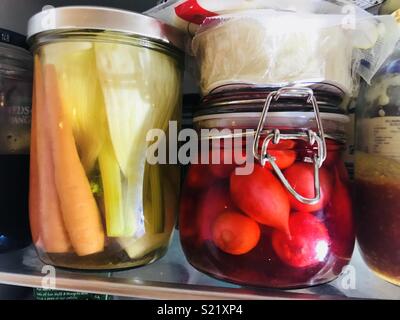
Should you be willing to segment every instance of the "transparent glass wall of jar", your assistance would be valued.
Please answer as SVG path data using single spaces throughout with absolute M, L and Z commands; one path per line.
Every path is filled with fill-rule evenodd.
M 344 146 L 344 125 L 348 120 L 345 115 L 321 114 L 327 138 L 327 157 L 319 171 L 321 198 L 313 204 L 305 204 L 291 196 L 269 162 L 263 166 L 254 158 L 254 171 L 244 176 L 235 170 L 242 166 L 244 158 L 249 157 L 246 141 L 239 147 L 225 146 L 225 139 L 221 139 L 218 147 L 211 141 L 208 149 L 201 148 L 199 158 L 221 159 L 213 164 L 192 164 L 187 175 L 181 200 L 180 223 L 180 234 L 184 251 L 190 263 L 199 270 L 218 278 L 243 285 L 279 288 L 295 288 L 315 285 L 334 280 L 351 258 L 354 245 L 354 231 L 352 205 L 347 172 L 342 157 Z M 307 140 L 283 139 L 278 144 L 270 142 L 268 151 L 285 177 L 298 194 L 308 198 L 315 197 L 314 170 L 313 159 L 317 151 L 317 144 L 310 144 Z M 316 129 L 312 112 L 271 112 L 267 119 L 268 123 L 258 145 L 260 151 L 268 130 L 280 129 L 281 136 L 301 132 L 306 128 Z M 196 123 L 198 129 L 256 129 L 261 113 L 245 113 L 204 115 L 197 118 Z
M 29 157 L 32 91 L 32 57 L 26 47 L 26 37 L 7 30 L 0 29 L 0 150 L 0 199 L 2 206 L 0 213 L 0 253 L 23 248 L 31 243 L 29 227 L 28 198 L 29 176 Z
M 146 156 L 147 143 L 146 136 L 149 130 L 155 128 L 167 131 L 169 121 L 179 119 L 181 103 L 181 78 L 182 68 L 179 54 L 167 46 L 156 42 L 119 33 L 73 31 L 39 36 L 34 46 L 35 60 L 35 94 L 32 131 L 30 216 L 33 239 L 41 259 L 46 263 L 64 267 L 83 269 L 119 269 L 147 264 L 161 257 L 167 250 L 175 223 L 179 189 L 179 168 L 167 165 L 149 165 Z
M 372 81 L 371 86 L 364 83 L 356 109 L 357 132 L 355 172 L 356 187 L 357 220 L 358 230 L 357 235 L 362 254 L 366 262 L 373 271 L 381 277 L 392 283 L 400 285 L 400 199 L 400 97 L 398 93 L 400 89 L 400 51 L 399 46 Z

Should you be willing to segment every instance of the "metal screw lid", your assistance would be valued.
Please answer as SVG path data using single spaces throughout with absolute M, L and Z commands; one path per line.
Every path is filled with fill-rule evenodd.
M 60 7 L 58 8 L 48 7 L 43 11 L 35 15 L 29 20 L 28 29 L 28 40 L 44 32 L 71 30 L 92 30 L 120 32 L 146 38 L 176 47 L 177 48 L 183 50 L 184 46 L 184 37 L 182 32 L 175 28 L 163 23 L 158 20 L 138 13 L 122 10 L 103 7 L 87 6 L 71 6 L 69 7 Z

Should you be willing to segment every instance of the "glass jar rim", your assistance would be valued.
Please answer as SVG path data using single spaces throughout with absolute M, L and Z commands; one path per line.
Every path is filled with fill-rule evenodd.
M 239 113 L 211 114 L 195 116 L 194 123 L 198 123 L 203 121 L 214 120 L 223 120 L 239 118 L 240 119 L 260 119 L 261 115 L 261 112 L 241 112 Z M 269 112 L 268 114 L 269 124 L 274 124 L 273 120 L 277 118 L 286 118 L 291 120 L 300 118 L 307 119 L 311 119 L 315 117 L 313 112 L 291 112 Z M 335 121 L 344 124 L 350 123 L 350 118 L 344 114 L 334 113 L 330 113 L 322 112 L 321 117 L 323 121 L 326 120 Z
M 15 79 L 28 80 L 32 78 L 33 62 L 33 58 L 29 51 L 17 46 L 12 45 L 5 43 L 0 43 L 0 73 L 2 77 L 10 78 Z
M 0 57 L 5 58 L 21 61 L 24 61 L 28 63 L 32 61 L 34 59 L 33 58 L 29 51 L 21 47 L 6 43 L 0 42 Z
M 226 87 L 226 90 L 216 91 L 208 95 L 203 98 L 200 105 L 196 110 L 196 115 L 201 115 L 219 113 L 248 112 L 257 112 L 263 110 L 268 96 L 277 92 L 283 87 L 279 87 L 259 86 L 255 87 L 251 86 L 240 86 L 234 85 L 230 87 Z M 320 112 L 345 114 L 347 105 L 349 101 L 342 95 L 335 91 L 330 90 L 333 88 L 317 83 L 310 83 L 309 86 L 292 86 L 284 87 L 296 90 L 307 90 L 312 92 L 317 101 Z M 303 96 L 294 94 L 286 96 L 285 98 L 271 101 L 270 112 L 276 111 L 277 112 L 305 112 L 313 110 L 312 103 L 306 101 Z
M 168 55 L 177 61 L 181 68 L 183 68 L 184 62 L 184 53 L 174 47 L 158 41 L 113 31 L 89 30 L 60 30 L 58 31 L 44 32 L 30 39 L 29 42 L 31 46 L 30 50 L 34 53 L 42 46 L 57 43 L 69 43 L 90 42 L 115 43 L 143 48 L 160 52 Z
M 253 135 L 260 121 L 261 112 L 252 112 L 249 113 L 213 114 L 195 117 L 193 121 L 196 129 L 221 130 L 227 129 L 233 132 L 228 136 L 242 136 Z M 278 129 L 282 131 L 299 131 L 306 132 L 309 130 L 315 130 L 317 126 L 314 112 L 270 112 L 263 130 L 263 134 L 271 132 L 271 130 Z M 325 137 L 345 143 L 347 139 L 346 127 L 350 122 L 350 117 L 342 114 L 326 113 L 320 113 L 321 120 L 325 133 Z M 220 136 L 218 132 L 212 134 L 216 139 L 227 136 L 223 131 Z M 240 130 L 241 132 L 235 133 L 235 130 Z M 247 132 L 247 130 L 253 130 L 254 132 Z

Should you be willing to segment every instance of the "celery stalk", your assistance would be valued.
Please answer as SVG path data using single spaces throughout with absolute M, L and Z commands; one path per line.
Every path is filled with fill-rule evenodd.
M 145 212 L 146 234 L 140 238 L 119 238 L 118 241 L 131 259 L 139 259 L 150 253 L 163 247 L 167 247 L 172 237 L 171 231 L 173 231 L 176 220 L 176 212 L 178 208 L 177 197 L 171 181 L 160 179 L 158 180 L 166 182 L 161 185 L 162 189 L 162 193 L 165 203 L 162 208 L 163 212 L 158 212 L 153 208 L 154 200 L 153 193 L 149 193 L 149 191 L 153 191 L 150 186 L 151 181 L 149 166 L 146 169 L 146 181 L 145 185 L 146 195 L 144 202 L 145 206 Z M 161 225 L 163 229 L 154 230 L 156 227 L 161 228 Z M 154 233 L 159 231 L 161 233 Z
M 163 247 L 167 246 L 171 238 L 170 233 L 162 231 L 162 232 L 154 235 L 152 225 L 153 211 L 152 204 L 151 200 L 147 199 L 146 198 L 144 211 L 146 212 L 146 216 L 145 222 L 146 226 L 146 234 L 140 237 L 134 238 L 130 237 L 130 238 L 123 237 L 118 239 L 118 241 L 125 250 L 128 256 L 132 259 L 140 259 L 150 253 Z M 150 219 L 147 215 L 150 214 Z
M 164 220 L 165 216 L 164 207 L 164 202 L 162 186 L 162 178 L 160 174 L 160 169 L 159 165 L 154 165 L 149 167 L 149 175 L 151 190 L 151 210 L 147 213 L 145 218 L 150 230 L 149 231 L 156 234 L 164 232 Z
M 140 259 L 153 251 L 160 249 L 160 248 L 168 246 L 170 238 L 170 235 L 165 233 L 155 235 L 151 234 L 147 234 L 140 238 L 120 238 L 119 240 L 120 244 L 124 247 L 126 252 L 131 259 Z
M 149 128 L 148 124 L 149 120 L 152 116 L 152 108 L 149 89 L 143 84 L 146 80 L 145 74 L 141 71 L 140 52 L 137 52 L 140 48 L 120 44 L 102 43 L 97 43 L 95 46 L 98 71 L 105 100 L 107 117 L 112 141 L 120 167 L 126 177 L 137 168 L 132 168 L 131 163 L 138 154 L 137 150 L 141 151 L 146 145 L 145 137 Z
M 95 46 L 98 71 L 105 101 L 107 118 L 112 142 L 119 165 L 124 176 L 122 180 L 123 205 L 126 236 L 140 236 L 144 233 L 143 198 L 143 188 L 146 147 L 147 149 L 146 136 L 151 126 L 153 118 L 151 102 L 149 96 L 150 92 L 140 82 L 144 79 L 140 60 L 141 56 L 140 48 L 120 44 L 98 43 Z
M 122 202 L 121 171 L 117 160 L 116 160 L 114 151 L 110 140 L 104 146 L 99 156 L 99 166 L 101 174 L 103 189 L 105 209 L 107 236 L 112 237 L 118 237 L 125 236 L 125 221 Z
M 160 175 L 158 171 L 146 172 L 146 152 L 148 145 L 146 138 L 148 131 L 153 128 L 160 128 L 165 130 L 171 117 L 175 111 L 180 97 L 180 74 L 176 69 L 175 60 L 162 52 L 128 44 L 99 42 L 94 44 L 96 57 L 97 69 L 104 98 L 107 122 L 116 159 L 121 171 L 121 181 L 122 203 L 124 222 L 124 235 L 117 240 L 131 257 L 147 253 L 154 239 L 158 246 L 169 238 L 169 233 L 164 233 L 164 214 Z M 152 238 L 160 231 L 160 239 Z M 149 193 L 154 196 L 145 197 Z M 144 190 L 150 188 L 150 192 Z

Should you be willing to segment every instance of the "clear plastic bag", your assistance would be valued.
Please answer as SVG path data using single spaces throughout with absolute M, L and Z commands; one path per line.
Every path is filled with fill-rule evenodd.
M 351 95 L 356 91 L 360 75 L 369 82 L 383 62 L 392 51 L 399 37 L 399 30 L 394 18 L 390 16 L 376 17 L 367 15 L 355 20 L 352 26 L 346 25 L 345 16 L 333 14 L 296 13 L 271 10 L 253 10 L 207 18 L 198 31 L 192 41 L 192 51 L 200 67 L 200 85 L 204 95 L 215 89 L 231 83 L 270 86 L 315 82 L 326 82 L 342 89 L 346 94 Z
M 357 92 L 360 76 L 369 83 L 386 58 L 391 54 L 400 35 L 400 29 L 393 16 L 374 16 L 346 0 L 181 0 L 169 0 L 148 11 L 148 15 L 155 17 L 190 33 L 194 38 L 191 45 L 191 52 L 195 57 L 199 66 L 201 88 L 204 95 L 225 84 L 271 85 L 275 86 L 312 82 L 326 82 L 340 88 L 349 95 L 353 95 Z
M 193 35 L 206 18 L 247 10 L 258 9 L 270 9 L 303 13 L 317 13 L 346 14 L 353 13 L 359 16 L 367 13 L 353 4 L 351 1 L 345 0 L 245 0 L 166 0 L 161 4 L 145 12 L 147 14 L 190 33 Z

